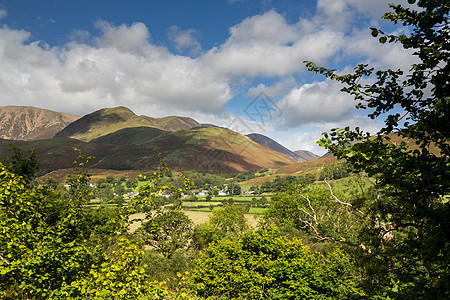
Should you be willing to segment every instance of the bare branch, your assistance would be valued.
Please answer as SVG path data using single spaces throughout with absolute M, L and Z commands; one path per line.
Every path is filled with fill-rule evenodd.
M 5 257 L 4 259 L 3 253 L 0 252 L 0 259 L 5 265 L 9 266 L 10 264 L 10 263 Z
M 352 207 L 353 206 L 349 203 L 344 202 L 338 199 L 334 194 L 332 190 L 332 187 L 331 186 L 325 178 L 324 177 L 324 182 L 328 185 L 330 192 L 330 193 L 334 200 L 335 199 L 338 203 Z

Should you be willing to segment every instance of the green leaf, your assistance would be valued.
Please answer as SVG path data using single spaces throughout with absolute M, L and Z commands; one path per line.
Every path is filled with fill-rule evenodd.
M 371 33 L 373 37 L 377 37 L 379 32 L 378 29 L 374 28 L 369 28 L 373 31 Z

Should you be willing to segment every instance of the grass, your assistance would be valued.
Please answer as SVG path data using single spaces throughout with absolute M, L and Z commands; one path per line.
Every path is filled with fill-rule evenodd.
M 208 202 L 204 202 L 198 201 L 200 202 L 183 202 L 182 206 L 185 207 L 189 207 L 206 206 L 212 205 L 215 206 L 223 204 L 220 202 L 212 202 L 214 201 Z
M 229 198 L 233 198 L 234 201 L 239 202 L 251 202 L 253 198 L 260 199 L 258 198 L 264 197 L 260 195 L 250 195 L 248 196 L 215 196 L 211 198 L 211 202 L 212 201 L 220 202 L 224 200 L 228 200 Z M 199 196 L 201 197 L 197 197 L 201 200 L 205 200 L 206 197 L 204 196 Z M 272 196 L 268 196 L 264 195 L 265 198 L 270 201 L 271 197 Z
M 268 208 L 252 207 L 251 207 L 249 211 L 250 214 L 260 214 L 264 213 L 267 209 Z

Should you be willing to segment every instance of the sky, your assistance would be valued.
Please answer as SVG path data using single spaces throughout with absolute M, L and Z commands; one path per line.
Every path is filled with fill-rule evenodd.
M 367 63 L 376 68 L 408 69 L 414 59 L 410 53 L 397 44 L 381 44 L 371 36 L 370 26 L 397 34 L 408 30 L 381 19 L 390 2 L 406 5 L 407 0 L 316 0 L 213 0 L 158 0 L 148 1 L 126 0 L 0 0 L 0 105 L 23 105 L 82 115 L 107 107 L 126 106 L 136 114 L 157 117 L 175 115 L 192 117 L 199 122 L 227 127 L 243 134 L 254 132 L 267 135 L 292 150 L 308 150 L 322 155 L 326 152 L 316 144 L 322 133 L 335 127 L 356 126 L 374 133 L 382 126 L 381 120 L 372 120 L 366 117 L 367 111 L 356 110 L 353 98 L 339 91 L 342 86 L 319 75 L 307 71 L 303 60 L 312 61 L 321 66 L 333 68 L 344 74 L 360 63 Z

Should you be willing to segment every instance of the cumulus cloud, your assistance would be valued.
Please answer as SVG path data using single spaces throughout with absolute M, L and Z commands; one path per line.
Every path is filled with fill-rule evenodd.
M 178 52 L 188 51 L 189 55 L 195 56 L 199 55 L 202 51 L 201 43 L 198 40 L 199 35 L 199 31 L 194 29 L 183 30 L 177 26 L 171 26 L 168 31 L 169 39 L 174 43 L 176 48 Z
M 7 14 L 7 11 L 3 9 L 0 9 L 0 20 L 6 18 Z
M 321 139 L 323 132 L 329 132 L 331 128 L 343 128 L 348 126 L 353 129 L 358 126 L 362 131 L 374 134 L 380 130 L 383 126 L 383 121 L 375 121 L 364 115 L 353 113 L 343 120 L 334 122 L 325 122 L 321 121 L 311 123 L 299 130 L 291 134 L 281 134 L 278 140 L 284 146 L 293 151 L 298 150 L 307 150 L 319 155 L 322 155 L 326 153 L 326 149 L 318 146 L 317 141 Z
M 113 48 L 126 53 L 144 55 L 149 45 L 150 34 L 145 24 L 139 22 L 135 23 L 130 26 L 123 24 L 119 26 L 115 26 L 106 21 L 99 21 L 96 25 L 97 28 L 101 29 L 102 35 L 98 38 L 96 40 L 97 45 L 101 48 Z
M 286 122 L 288 126 L 293 127 L 314 122 L 322 122 L 339 121 L 345 119 L 354 110 L 355 104 L 353 98 L 347 94 L 340 92 L 341 85 L 339 83 L 329 80 L 321 82 L 317 82 L 310 84 L 306 84 L 298 88 L 292 89 L 278 104 L 286 117 Z
M 148 114 L 152 108 L 158 111 L 178 109 L 214 113 L 222 111 L 223 107 L 232 97 L 231 90 L 227 82 L 220 78 L 212 76 L 205 66 L 188 57 L 173 55 L 166 48 L 153 45 L 150 41 L 150 35 L 145 25 L 141 23 L 136 23 L 130 26 L 124 25 L 116 26 L 101 21 L 98 26 L 102 29 L 102 34 L 94 39 L 95 46 L 74 41 L 61 48 L 52 48 L 37 42 L 29 42 L 30 33 L 11 29 L 5 26 L 0 29 L 0 60 L 2 67 L 0 71 L 0 97 L 12 104 L 41 105 L 48 108 L 74 112 L 85 113 L 94 108 L 122 105 L 143 108 Z
M 343 34 L 329 30 L 322 30 L 306 20 L 302 20 L 294 24 L 288 24 L 283 16 L 274 11 L 269 11 L 264 14 L 250 17 L 230 29 L 230 36 L 223 45 L 210 49 L 202 58 L 205 64 L 212 66 L 219 74 L 223 74 L 231 78 L 238 76 L 245 76 L 252 77 L 259 76 L 274 77 L 278 76 L 282 77 L 305 70 L 301 60 L 309 59 L 324 63 L 341 47 L 344 41 L 342 40 Z
M 256 86 L 249 88 L 247 93 L 247 97 L 251 98 L 255 98 L 262 93 L 266 94 L 267 96 L 271 98 L 286 94 L 288 92 L 296 86 L 297 84 L 293 76 L 289 76 L 288 78 L 284 78 L 274 84 L 269 86 L 265 84 L 261 83 Z
M 405 7 L 411 7 L 416 9 L 417 5 L 410 5 L 407 0 L 379 0 L 375 1 L 359 0 L 317 0 L 317 8 L 318 12 L 317 17 L 326 18 L 327 23 L 335 25 L 338 24 L 345 25 L 344 21 L 348 23 L 355 21 L 355 18 L 365 17 L 366 18 L 371 18 L 375 20 L 380 20 L 383 15 L 389 10 L 389 4 L 392 3 L 395 5 L 401 5 Z

